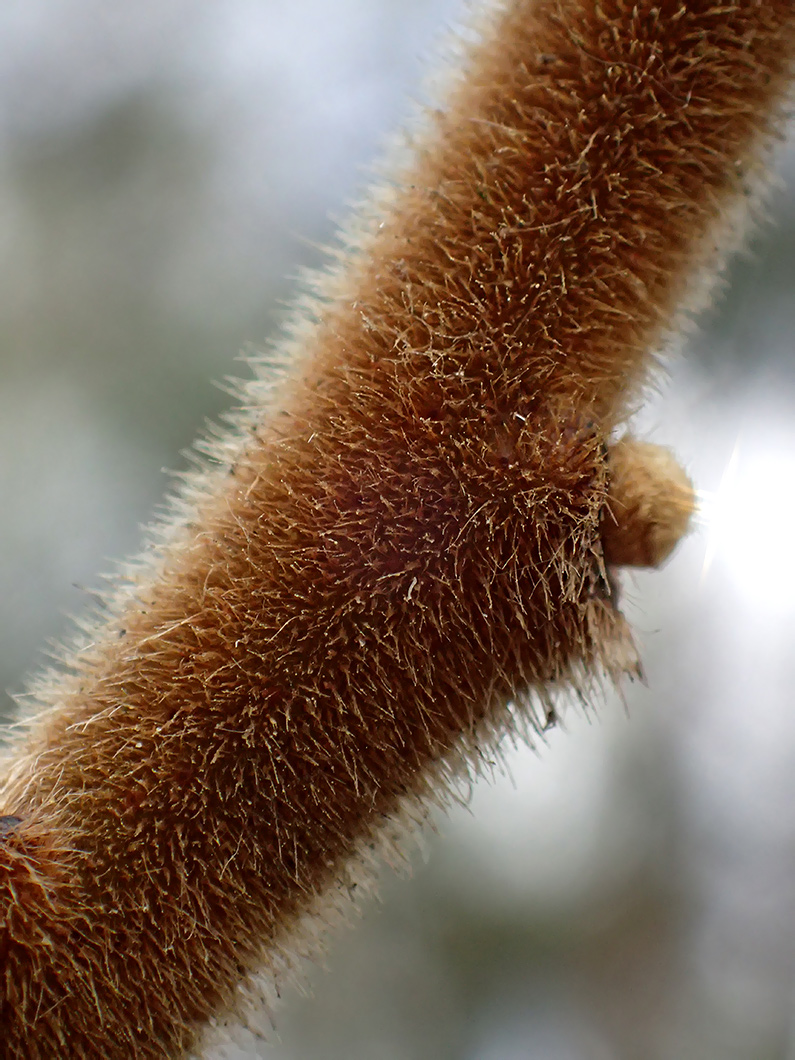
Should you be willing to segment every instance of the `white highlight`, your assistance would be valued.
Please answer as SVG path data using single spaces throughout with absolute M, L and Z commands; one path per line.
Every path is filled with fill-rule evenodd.
M 713 564 L 720 564 L 731 579 L 739 593 L 756 608 L 783 614 L 795 612 L 795 453 L 795 438 L 778 438 L 751 448 L 737 440 L 717 491 L 703 497 L 702 517 L 707 529 L 707 544 L 701 580 L 705 580 Z

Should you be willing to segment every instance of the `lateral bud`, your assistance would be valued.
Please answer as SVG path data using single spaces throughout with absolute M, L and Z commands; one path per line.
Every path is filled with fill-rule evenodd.
M 695 493 L 690 479 L 668 448 L 626 437 L 608 449 L 609 484 L 601 531 L 605 562 L 610 566 L 659 567 L 668 557 L 689 528 L 691 518 L 696 508 Z

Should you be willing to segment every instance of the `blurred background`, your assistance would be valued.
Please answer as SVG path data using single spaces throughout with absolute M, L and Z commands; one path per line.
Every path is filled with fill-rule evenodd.
M 706 496 L 703 522 L 661 574 L 625 576 L 625 601 L 643 647 L 648 682 L 587 716 L 575 706 L 543 747 L 505 749 L 511 773 L 477 785 L 470 807 L 444 816 L 413 854 L 411 878 L 384 871 L 381 903 L 370 902 L 358 927 L 333 942 L 324 969 L 310 973 L 311 999 L 288 990 L 270 1044 L 245 1030 L 212 1057 L 308 1060 L 795 1060 L 795 563 L 791 550 L 795 520 L 795 149 L 790 139 L 776 159 L 785 182 L 771 196 L 766 224 L 731 270 L 726 288 L 641 418 L 643 432 L 674 447 Z M 461 0 L 225 0 L 144 0 L 124 5 L 95 0 L 4 0 L 0 12 L 0 672 L 5 715 L 50 642 L 65 636 L 115 558 L 131 552 L 170 480 L 162 469 L 185 467 L 181 451 L 230 401 L 212 381 L 246 373 L 237 354 L 273 336 L 298 269 L 321 261 L 318 250 L 363 184 L 387 133 L 408 116 L 441 31 L 462 16 Z

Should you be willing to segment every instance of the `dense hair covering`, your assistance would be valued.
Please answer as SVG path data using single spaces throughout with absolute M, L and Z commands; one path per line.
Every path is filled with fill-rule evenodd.
M 160 1058 L 195 1051 L 205 1028 L 241 1006 L 241 984 L 257 973 L 274 976 L 343 907 L 374 851 L 477 762 L 502 734 L 551 723 L 559 692 L 634 671 L 636 656 L 612 587 L 614 562 L 656 562 L 683 530 L 691 502 L 686 480 L 673 474 L 675 498 L 655 478 L 660 454 L 624 441 L 614 455 L 617 488 L 610 494 L 611 446 L 656 362 L 735 236 L 743 203 L 758 185 L 759 161 L 779 123 L 795 46 L 793 0 L 509 0 L 488 12 L 449 80 L 445 105 L 422 119 L 418 133 L 344 234 L 336 266 L 318 278 L 282 347 L 288 366 L 270 392 L 262 369 L 231 429 L 209 444 L 213 461 L 189 478 L 172 519 L 120 582 L 102 619 L 58 671 L 36 685 L 37 714 L 8 754 L 0 796 L 0 1056 L 7 1058 Z

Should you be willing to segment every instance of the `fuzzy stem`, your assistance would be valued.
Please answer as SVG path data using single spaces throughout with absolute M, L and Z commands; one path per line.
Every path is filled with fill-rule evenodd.
M 485 27 L 442 114 L 433 117 L 397 187 L 372 198 L 336 272 L 325 276 L 294 343 L 298 357 L 267 412 L 258 406 L 213 451 L 230 460 L 229 473 L 198 473 L 186 489 L 185 510 L 120 588 L 101 629 L 37 693 L 45 711 L 10 759 L 0 805 L 1 1054 L 6 1057 L 160 1057 L 190 1050 L 203 1023 L 234 1006 L 237 985 L 289 947 L 310 913 L 330 910 L 388 824 L 435 794 L 508 727 L 552 721 L 557 690 L 633 669 L 635 656 L 605 568 L 601 521 L 612 519 L 608 559 L 657 558 L 682 531 L 683 518 L 652 544 L 643 519 L 667 520 L 670 507 L 643 499 L 667 491 L 634 448 L 623 449 L 621 489 L 609 495 L 608 441 L 630 408 L 705 267 L 712 267 L 785 93 L 795 45 L 792 0 L 509 0 Z

